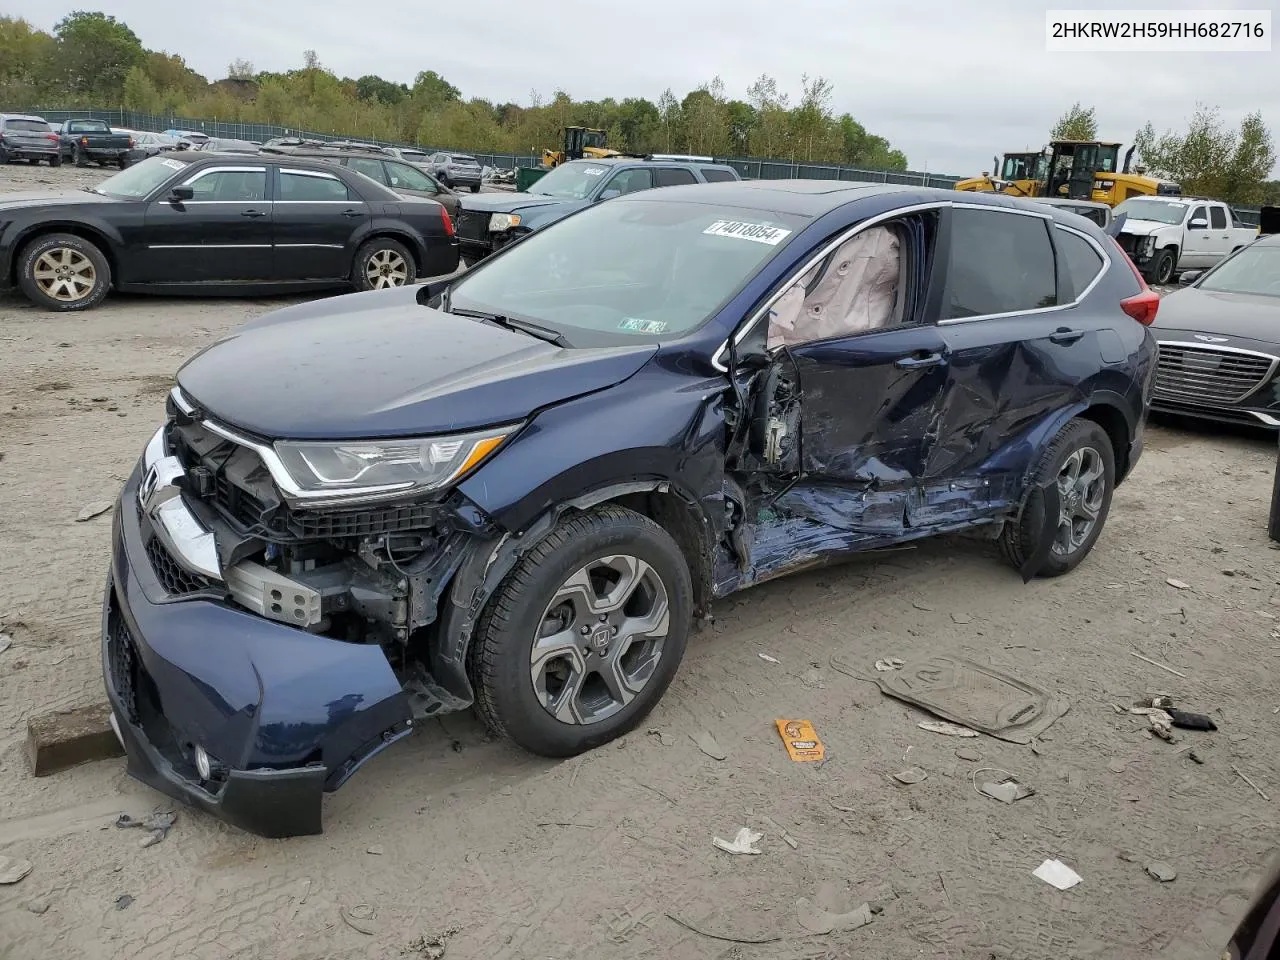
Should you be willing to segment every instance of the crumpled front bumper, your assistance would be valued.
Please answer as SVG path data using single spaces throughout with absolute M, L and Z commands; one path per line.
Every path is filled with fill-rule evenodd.
M 111 568 L 104 600 L 102 652 L 105 686 L 131 775 L 166 794 L 258 835 L 282 837 L 321 833 L 322 793 L 338 789 L 363 762 L 413 730 L 409 701 L 380 647 L 333 640 L 259 617 L 225 601 L 215 580 L 210 589 L 177 597 L 167 594 L 145 549 L 153 530 L 138 506 L 141 467 L 127 481 L 114 511 Z M 194 761 L 194 746 L 200 745 L 219 765 L 210 781 L 202 781 Z

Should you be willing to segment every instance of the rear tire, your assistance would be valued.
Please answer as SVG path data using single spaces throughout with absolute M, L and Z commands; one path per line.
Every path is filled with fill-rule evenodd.
M 111 266 L 102 252 L 95 244 L 75 235 L 60 233 L 39 237 L 23 250 L 18 260 L 18 278 L 20 287 L 29 300 L 43 309 L 59 312 L 86 310 L 98 305 L 106 295 L 111 285 Z
M 1039 488 L 1050 478 L 1057 478 L 1062 502 L 1055 544 L 1037 577 L 1060 576 L 1075 568 L 1092 550 L 1105 525 L 1115 486 L 1115 459 L 1111 440 L 1104 429 L 1092 421 L 1077 417 L 1066 424 L 1045 449 L 1032 476 L 1030 497 L 1041 498 Z M 1002 555 L 1016 569 L 1020 569 L 1041 544 L 1042 529 L 1031 529 L 1028 520 L 1029 511 L 1024 508 L 1020 517 L 1006 523 L 999 540 Z
M 528 552 L 502 582 L 481 616 L 468 655 L 468 671 L 476 692 L 476 711 L 494 734 L 508 737 L 530 752 L 549 757 L 573 756 L 609 742 L 635 728 L 653 709 L 674 677 L 684 653 L 692 621 L 692 587 L 690 573 L 680 548 L 665 530 L 645 516 L 614 506 L 604 506 L 565 519 Z
M 8 165 L 11 161 L 8 152 L 2 148 L 0 148 L 0 165 Z
M 366 242 L 357 250 L 352 269 L 351 282 L 357 291 L 392 288 L 414 283 L 416 279 L 416 268 L 414 258 L 406 246 L 398 241 L 387 237 L 379 237 Z
M 62 163 L 62 158 L 61 154 L 53 157 L 48 160 L 49 167 L 60 167 Z

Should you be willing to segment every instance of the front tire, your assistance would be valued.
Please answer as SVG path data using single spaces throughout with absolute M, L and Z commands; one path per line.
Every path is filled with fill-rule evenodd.
M 480 184 L 470 185 L 470 191 L 474 194 L 480 191 Z
M 19 259 L 19 285 L 28 299 L 43 309 L 60 312 L 86 310 L 98 305 L 107 294 L 111 283 L 110 265 L 102 251 L 93 243 L 72 234 L 50 234 L 37 239 L 24 249 Z
M 680 548 L 665 530 L 642 514 L 606 505 L 564 520 L 518 562 L 485 608 L 469 652 L 469 673 L 476 691 L 476 710 L 489 729 L 536 754 L 552 757 L 574 756 L 608 742 L 635 728 L 652 710 L 673 678 L 683 656 L 692 622 L 693 595 L 690 573 Z
M 47 160 L 50 167 L 60 167 L 62 163 L 62 158 L 61 153 Z
M 1054 528 L 1054 543 L 1043 566 L 1036 574 L 1042 577 L 1060 576 L 1075 568 L 1091 551 L 1102 531 L 1110 508 L 1115 485 L 1115 458 L 1112 443 L 1106 431 L 1092 420 L 1075 418 L 1062 428 L 1045 450 L 1032 477 L 1032 497 L 1042 497 L 1039 488 L 1052 478 L 1056 478 L 1061 505 L 1057 524 Z M 999 541 L 1002 554 L 1017 570 L 1042 546 L 1045 529 L 1032 529 L 1028 516 L 1034 512 L 1024 508 L 1020 517 L 1006 524 Z
M 1153 279 L 1155 284 L 1164 285 L 1171 282 L 1177 263 L 1177 254 L 1173 248 L 1166 248 L 1160 253 L 1153 271 Z
M 353 265 L 351 281 L 356 290 L 361 291 L 398 287 L 413 283 L 416 278 L 416 267 L 413 257 L 408 248 L 398 241 L 390 238 L 380 237 L 367 242 L 358 249 Z

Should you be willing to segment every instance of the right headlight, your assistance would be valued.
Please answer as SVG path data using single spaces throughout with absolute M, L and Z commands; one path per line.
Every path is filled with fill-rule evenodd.
M 288 491 L 301 499 L 325 500 L 365 498 L 412 492 L 437 490 L 458 480 L 485 461 L 518 429 L 518 424 L 483 431 L 425 438 L 325 442 L 281 441 L 274 444 L 274 450 L 295 489 Z
M 502 232 L 513 228 L 517 226 L 521 223 L 521 218 L 519 214 L 509 213 L 493 213 L 490 218 L 489 227 L 489 232 Z

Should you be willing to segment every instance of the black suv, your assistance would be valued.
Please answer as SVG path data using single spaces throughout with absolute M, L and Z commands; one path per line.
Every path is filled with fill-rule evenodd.
M 956 531 L 986 531 L 1023 580 L 1070 572 L 1099 542 L 1115 490 L 1138 462 L 1157 353 L 1149 327 L 1160 303 L 1110 236 L 1079 216 L 1009 197 L 898 186 L 800 180 L 702 184 L 643 191 L 589 206 L 451 279 L 292 306 L 253 320 L 182 366 L 161 425 L 125 485 L 114 518 L 112 561 L 105 597 L 103 651 L 107 691 L 132 775 L 248 829 L 272 835 L 319 832 L 322 795 L 429 717 L 474 706 L 489 727 L 539 754 L 564 757 L 602 745 L 639 725 L 674 678 L 694 625 L 721 598 L 754 585 L 868 550 Z

